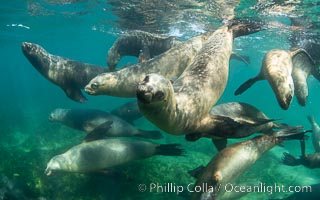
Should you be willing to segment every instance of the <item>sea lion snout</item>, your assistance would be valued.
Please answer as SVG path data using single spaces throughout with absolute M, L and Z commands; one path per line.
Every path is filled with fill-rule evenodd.
M 90 94 L 91 95 L 95 94 L 95 91 L 99 89 L 99 84 L 96 82 L 91 82 L 93 83 L 88 83 L 90 84 L 86 85 L 84 89 L 86 93 Z
M 137 99 L 141 102 L 146 104 L 151 103 L 152 99 L 152 95 L 153 96 L 151 91 L 144 83 L 143 81 L 142 83 L 138 85 L 136 93 Z

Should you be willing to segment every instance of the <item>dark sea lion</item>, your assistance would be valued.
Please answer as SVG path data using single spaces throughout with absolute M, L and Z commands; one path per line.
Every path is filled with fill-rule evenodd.
M 111 129 L 107 126 L 103 134 L 105 138 L 106 137 L 130 137 L 135 136 L 148 138 L 153 139 L 158 139 L 162 138 L 162 134 L 158 131 L 154 131 L 142 130 L 137 128 L 116 116 L 104 111 L 93 109 L 65 109 L 59 108 L 52 111 L 49 117 L 49 120 L 55 122 L 59 122 L 65 125 L 78 130 L 87 132 L 90 135 L 95 129 L 99 128 L 101 133 L 103 130 L 99 126 L 108 121 L 112 122 Z
M 320 152 L 320 128 L 316 121 L 315 122 L 314 116 L 308 116 L 308 120 L 309 120 L 312 126 L 312 142 L 315 152 Z
M 149 73 L 159 73 L 166 77 L 170 79 L 178 76 L 184 71 L 187 66 L 191 64 L 198 51 L 202 48 L 203 44 L 207 41 L 207 35 L 201 35 L 191 39 L 172 48 L 156 57 L 145 62 L 139 63 L 129 67 L 120 70 L 115 72 L 104 73 L 97 76 L 91 80 L 89 84 L 85 87 L 85 91 L 89 94 L 94 95 L 108 95 L 122 97 L 135 97 L 136 88 L 138 83 Z
M 53 55 L 47 52 L 45 49 L 38 45 L 30 43 L 24 42 L 22 44 L 22 50 L 24 55 L 35 68 L 38 71 L 47 79 L 62 89 L 70 99 L 79 102 L 85 102 L 86 98 L 81 91 L 88 82 L 93 78 L 99 74 L 109 71 L 109 70 L 103 67 L 85 63 L 83 63 L 58 56 Z
M 111 71 L 113 71 L 120 59 L 124 56 L 130 56 L 141 57 L 140 53 L 142 52 L 145 60 L 152 58 L 160 54 L 181 43 L 174 37 L 167 36 L 156 34 L 138 30 L 134 30 L 136 31 L 131 31 L 123 34 L 119 36 L 110 49 L 109 49 L 107 57 L 107 63 Z
M 85 143 L 83 143 L 73 147 L 64 153 L 53 157 L 48 163 L 45 172 L 48 175 L 55 171 L 80 172 L 80 173 L 95 172 L 125 164 L 131 161 L 148 158 L 155 155 L 174 156 L 182 156 L 184 153 L 179 144 L 159 144 L 145 141 L 137 140 L 111 139 L 103 139 Z
M 275 123 L 273 119 L 268 118 L 264 113 L 255 107 L 249 104 L 241 102 L 229 102 L 213 106 L 210 111 L 210 115 L 224 116 L 240 122 L 242 121 L 247 122 L 253 124 L 257 124 L 261 123 L 261 125 L 254 126 L 250 126 L 235 133 L 235 135 L 230 135 L 228 138 L 241 138 L 249 136 L 255 133 L 262 133 L 266 134 L 273 133 L 274 129 L 287 127 L 289 126 L 285 124 Z M 227 143 L 226 138 L 223 138 L 223 133 L 212 133 L 202 134 L 196 133 L 194 134 L 187 134 L 185 138 L 189 141 L 194 141 L 202 137 L 206 137 L 213 138 L 213 142 L 216 146 L 218 150 L 220 150 L 225 147 Z M 222 138 L 218 138 L 219 135 Z
M 136 100 L 125 103 L 121 106 L 118 107 L 112 110 L 111 111 L 110 113 L 117 116 L 126 121 L 132 124 L 133 122 L 134 121 L 142 117 L 143 116 L 140 112 L 138 107 L 137 102 Z
M 234 144 L 226 148 L 221 151 L 215 156 L 212 159 L 206 167 L 204 167 L 197 180 L 194 186 L 196 187 L 198 186 L 203 187 L 204 184 L 208 190 L 200 192 L 194 192 L 191 199 L 197 200 L 198 199 L 219 199 L 225 192 L 224 188 L 226 184 L 234 183 L 237 178 L 251 166 L 266 152 L 284 140 L 293 138 L 294 140 L 296 136 L 302 137 L 305 132 L 301 132 L 301 127 L 295 127 L 293 128 L 283 129 L 274 133 L 256 137 L 252 139 L 237 143 Z
M 313 154 L 308 154 L 299 158 L 295 158 L 294 156 L 290 154 L 285 152 L 284 154 L 283 152 L 282 162 L 287 165 L 291 166 L 295 166 L 302 165 L 308 168 L 312 169 L 316 168 L 320 168 L 320 152 L 317 152 Z
M 302 52 L 306 52 L 302 49 L 299 49 L 294 51 L 290 51 L 274 49 L 266 53 L 265 58 L 264 56 L 263 62 L 260 73 L 255 77 L 250 79 L 245 82 L 235 91 L 235 95 L 241 94 L 249 88 L 258 81 L 263 80 L 267 80 L 269 83 L 274 93 L 281 108 L 287 110 L 291 103 L 294 93 L 294 85 L 293 80 L 291 75 L 293 67 L 292 60 L 293 57 Z
M 234 37 L 259 31 L 262 28 L 250 23 L 244 24 L 236 23 L 222 26 L 209 36 L 208 40 L 195 57 L 191 65 L 188 66 L 178 79 L 172 83 L 162 75 L 153 73 L 146 76 L 143 81 L 139 83 L 136 92 L 139 108 L 142 114 L 149 120 L 161 129 L 173 135 L 180 135 L 192 133 L 207 133 L 222 132 L 227 137 L 235 132 L 248 125 L 248 123 L 244 124 L 227 117 L 212 115 L 209 112 L 211 108 L 220 98 L 227 84 L 229 65 L 229 61 L 232 51 L 232 45 Z
M 294 92 L 299 104 L 304 107 L 306 104 L 307 99 L 308 95 L 308 91 L 307 78 L 311 75 L 314 68 L 315 67 L 312 61 L 308 55 L 304 54 L 299 54 L 292 58 L 293 65 L 292 76 L 292 77 L 294 84 Z

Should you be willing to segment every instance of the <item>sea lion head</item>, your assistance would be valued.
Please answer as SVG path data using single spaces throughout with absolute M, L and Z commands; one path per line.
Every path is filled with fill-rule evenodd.
M 68 109 L 56 108 L 58 109 L 53 110 L 50 114 L 48 119 L 50 119 L 48 120 L 54 122 L 57 121 L 62 121 L 63 119 L 66 115 L 68 111 Z
M 22 51 L 25 56 L 34 67 L 42 74 L 47 75 L 48 73 L 49 68 L 44 66 L 49 66 L 42 63 L 48 62 L 46 60 L 49 54 L 44 48 L 38 45 L 33 43 L 23 42 L 22 45 Z
M 145 77 L 142 82 L 139 83 L 137 87 L 136 93 L 137 97 L 139 103 L 148 104 L 152 104 L 164 102 L 167 102 L 171 95 L 171 91 L 173 91 L 171 82 L 167 79 L 161 75 L 153 73 L 146 76 Z
M 58 156 L 54 156 L 48 163 L 44 173 L 48 176 L 52 174 L 53 171 L 58 171 L 64 168 L 63 166 L 65 166 L 65 158 L 61 155 L 56 155 Z
M 85 92 L 91 95 L 108 94 L 114 94 L 114 88 L 117 88 L 118 80 L 118 78 L 112 73 L 103 73 L 101 74 L 100 74 L 91 80 L 84 88 Z

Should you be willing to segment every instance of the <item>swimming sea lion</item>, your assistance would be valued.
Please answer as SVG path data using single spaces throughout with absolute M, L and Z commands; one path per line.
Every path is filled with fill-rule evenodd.
M 245 82 L 235 91 L 235 95 L 241 94 L 249 88 L 256 82 L 262 80 L 267 80 L 269 83 L 274 93 L 281 108 L 287 110 L 291 104 L 292 98 L 294 94 L 294 85 L 293 80 L 291 75 L 293 66 L 292 62 L 292 58 L 296 55 L 304 51 L 303 49 L 299 49 L 294 51 L 290 51 L 275 49 L 268 51 L 264 58 L 260 73 L 255 77 L 250 79 Z
M 240 138 L 249 136 L 255 133 L 261 133 L 268 134 L 273 132 L 275 128 L 281 128 L 288 127 L 288 125 L 274 122 L 275 119 L 271 119 L 267 117 L 264 113 L 255 107 L 249 104 L 241 102 L 229 102 L 227 103 L 223 103 L 212 107 L 209 113 L 212 115 L 223 116 L 230 118 L 236 121 L 246 121 L 252 124 L 258 124 L 261 122 L 263 123 L 261 125 L 253 126 L 249 126 L 237 132 L 233 135 L 230 135 L 228 138 Z M 197 133 L 192 134 L 187 134 L 185 138 L 189 141 L 194 141 L 202 137 L 207 137 L 212 138 L 213 136 L 213 141 L 218 150 L 220 150 L 225 147 L 227 143 L 227 139 L 223 137 L 223 133 L 213 133 L 215 134 L 209 133 L 205 134 Z M 216 137 L 221 136 L 221 139 Z
M 64 153 L 53 157 L 48 163 L 45 172 L 48 175 L 55 171 L 79 172 L 83 173 L 99 171 L 124 164 L 134 160 L 143 159 L 156 155 L 173 156 L 182 156 L 184 153 L 179 144 L 159 144 L 145 141 L 137 140 L 111 139 L 103 139 L 85 143 L 83 143 L 73 147 Z
M 311 75 L 314 68 L 315 67 L 312 61 L 308 55 L 304 54 L 299 54 L 292 58 L 293 65 L 292 76 L 292 77 L 294 84 L 294 92 L 299 104 L 304 107 L 306 104 L 307 99 L 308 95 L 308 91 L 307 78 Z
M 105 130 L 103 135 L 107 137 L 130 137 L 135 136 L 148 138 L 153 139 L 158 139 L 162 138 L 162 134 L 158 131 L 151 131 L 138 129 L 132 125 L 123 120 L 116 116 L 104 111 L 93 109 L 66 109 L 58 108 L 51 112 L 50 117 L 49 115 L 49 120 L 55 122 L 59 122 L 65 125 L 78 130 L 87 132 L 90 135 L 92 131 L 98 128 L 102 131 L 100 125 L 108 121 L 112 122 L 111 128 L 107 127 Z
M 88 82 L 93 78 L 99 74 L 109 71 L 109 70 L 103 67 L 95 65 L 84 63 L 69 59 L 58 56 L 53 55 L 49 53 L 42 47 L 36 44 L 31 43 L 23 42 L 22 47 L 23 54 L 36 69 L 38 71 L 47 79 L 61 88 L 66 94 L 69 98 L 75 101 L 80 102 L 85 102 L 86 98 L 81 91 Z
M 136 99 L 134 100 L 124 104 L 123 105 L 116 108 L 111 111 L 110 113 L 117 116 L 126 121 L 132 124 L 133 122 L 134 121 L 142 117 L 142 115 L 139 110 Z
M 261 27 L 257 27 L 249 22 L 248 24 L 231 24 L 222 26 L 209 36 L 208 40 L 195 57 L 191 65 L 188 66 L 178 79 L 172 83 L 162 75 L 153 73 L 146 76 L 143 81 L 139 83 L 136 92 L 139 108 L 142 114 L 149 120 L 161 129 L 173 135 L 180 135 L 194 133 L 210 133 L 221 132 L 226 137 L 233 134 L 249 124 L 236 121 L 228 117 L 212 115 L 209 112 L 211 108 L 220 98 L 227 84 L 229 65 L 229 61 L 232 50 L 232 45 L 234 37 L 260 31 Z
M 312 126 L 312 143 L 315 150 L 315 152 L 320 152 L 320 128 L 316 121 L 315 122 L 314 116 L 308 116 L 308 120 L 309 120 Z
M 89 84 L 85 87 L 85 91 L 89 94 L 94 95 L 108 95 L 122 97 L 135 97 L 136 88 L 138 83 L 149 73 L 159 73 L 166 77 L 170 79 L 175 78 L 181 74 L 185 69 L 193 60 L 197 53 L 202 47 L 207 40 L 208 35 L 201 35 L 191 39 L 172 48 L 160 55 L 149 60 L 145 62 L 139 63 L 129 67 L 120 70 L 115 72 L 104 73 L 97 76 L 91 80 Z M 209 36 L 212 33 L 208 33 Z
M 320 168 L 320 152 L 317 152 L 312 154 L 308 154 L 299 158 L 295 158 L 294 156 L 290 154 L 285 152 L 284 154 L 283 152 L 282 162 L 287 165 L 291 166 L 295 166 L 302 165 L 308 168 L 312 169 L 316 168 Z
M 109 49 L 107 57 L 107 63 L 111 72 L 114 70 L 116 65 L 123 56 L 130 56 L 141 57 L 140 53 L 142 52 L 145 60 L 152 58 L 160 54 L 181 43 L 175 37 L 160 35 L 138 30 L 134 30 L 123 34 L 119 36 L 110 49 Z
M 256 137 L 252 139 L 237 143 L 234 144 L 226 148 L 221 151 L 215 156 L 212 159 L 206 167 L 204 167 L 197 180 L 194 187 L 202 187 L 204 184 L 208 190 L 203 192 L 204 193 L 196 192 L 192 193 L 192 199 L 196 200 L 201 199 L 219 199 L 225 192 L 224 188 L 226 184 L 234 183 L 237 178 L 251 166 L 266 152 L 281 142 L 286 139 L 295 139 L 295 137 L 302 137 L 305 132 L 301 132 L 301 127 L 295 127 L 293 128 L 283 129 L 274 133 Z

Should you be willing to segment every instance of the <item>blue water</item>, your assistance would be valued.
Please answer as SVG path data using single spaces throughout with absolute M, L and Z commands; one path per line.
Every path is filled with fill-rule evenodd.
M 105 96 L 87 96 L 88 102 L 84 104 L 74 102 L 67 98 L 62 90 L 48 81 L 37 72 L 23 55 L 21 51 L 21 43 L 26 41 L 39 44 L 51 53 L 83 62 L 106 66 L 106 53 L 120 33 L 133 29 L 139 29 L 174 35 L 186 39 L 221 25 L 220 21 L 210 14 L 214 6 L 202 6 L 201 9 L 210 12 L 207 14 L 196 11 L 196 7 L 177 7 L 177 13 L 183 13 L 180 21 L 170 20 L 172 13 L 168 13 L 168 19 L 159 18 L 155 27 L 139 26 L 135 23 L 126 26 L 123 22 L 130 19 L 121 19 L 115 11 L 109 1 L 62 1 L 44 0 L 32 1 L 14 0 L 12 1 L 2 1 L 0 7 L 0 54 L 1 62 L 0 85 L 1 89 L 0 112 L 0 174 L 10 179 L 23 194 L 29 198 L 60 199 L 184 199 L 186 195 L 176 195 L 175 193 L 139 192 L 138 185 L 158 182 L 164 184 L 170 182 L 183 185 L 196 181 L 186 172 L 200 165 L 206 165 L 216 152 L 209 139 L 202 139 L 195 143 L 187 143 L 183 137 L 174 137 L 166 134 L 161 143 L 181 143 L 187 151 L 186 157 L 172 158 L 154 157 L 122 167 L 125 177 L 109 177 L 102 174 L 59 174 L 47 177 L 43 174 L 46 164 L 51 157 L 64 152 L 81 141 L 85 134 L 67 127 L 49 122 L 48 115 L 54 108 L 94 108 L 110 110 L 129 100 Z M 303 108 L 294 99 L 289 109 L 285 111 L 280 108 L 270 87 L 266 81 L 259 82 L 241 96 L 233 96 L 235 89 L 246 80 L 257 74 L 260 70 L 262 58 L 267 51 L 274 48 L 289 49 L 290 45 L 287 38 L 290 34 L 289 30 L 279 28 L 236 39 L 234 43 L 234 51 L 242 55 L 250 56 L 251 61 L 248 66 L 239 61 L 232 60 L 230 64 L 230 73 L 227 87 L 219 102 L 240 101 L 249 103 L 260 109 L 272 118 L 279 118 L 285 123 L 292 125 L 303 125 L 307 128 L 311 127 L 305 116 L 313 114 L 320 124 L 319 82 L 311 76 L 308 80 L 309 94 L 307 105 Z M 290 141 L 283 147 L 276 147 L 262 158 L 244 174 L 243 180 L 261 181 L 268 184 L 277 183 L 301 185 L 318 183 L 320 179 L 320 169 L 309 170 L 303 167 L 286 167 L 279 162 L 283 151 L 289 151 L 298 157 L 300 151 L 298 142 Z M 238 6 L 236 10 L 239 16 L 259 16 L 269 20 L 275 20 L 287 24 L 289 15 L 307 15 L 318 24 L 319 6 L 302 6 L 295 12 L 284 13 L 278 12 L 264 12 L 249 8 L 258 2 L 248 1 Z M 158 129 L 146 120 L 141 118 L 135 125 L 141 128 Z M 268 199 L 268 194 L 249 194 L 243 199 Z M 135 63 L 136 59 L 126 58 L 120 64 Z M 307 142 L 307 153 L 314 152 L 309 138 Z M 1 179 L 0 188 L 5 188 L 5 183 Z M 131 10 L 122 7 L 123 12 Z M 285 195 L 278 192 L 279 196 Z

